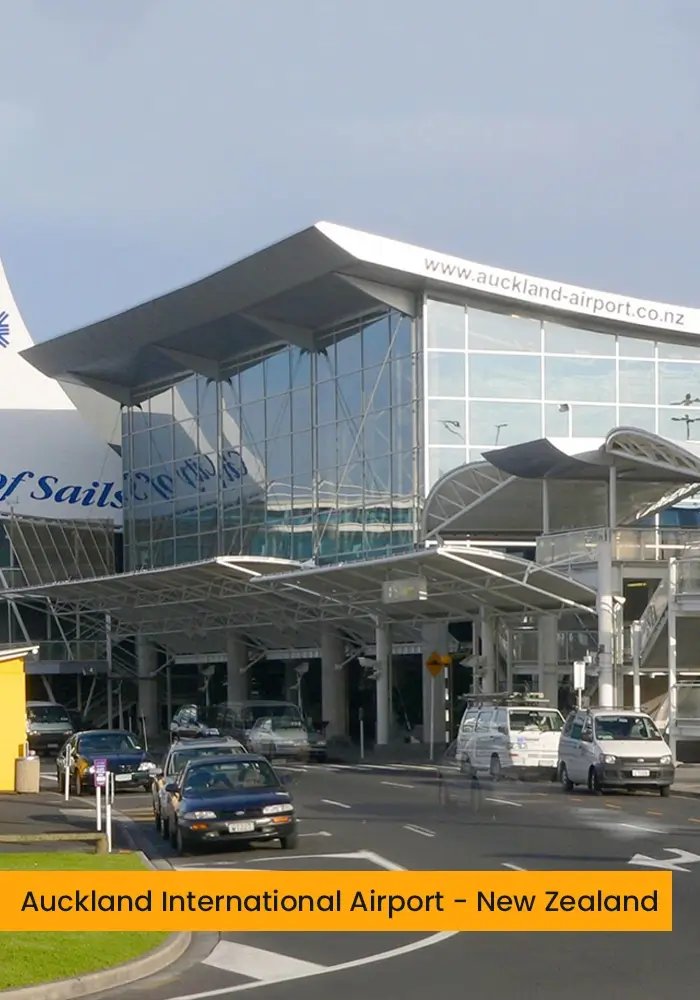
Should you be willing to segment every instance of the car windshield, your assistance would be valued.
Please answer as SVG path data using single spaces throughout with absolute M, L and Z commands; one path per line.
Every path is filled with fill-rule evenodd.
M 183 792 L 185 796 L 207 797 L 224 796 L 239 792 L 264 788 L 279 788 L 279 780 L 267 761 L 232 761 L 221 762 L 189 768 L 185 778 Z
M 64 723 L 70 724 L 71 720 L 67 712 L 62 706 L 56 705 L 42 705 L 38 706 L 28 706 L 27 711 L 27 717 L 29 721 L 41 724 Z
M 190 761 L 200 759 L 207 756 L 220 756 L 237 754 L 241 753 L 241 748 L 234 745 L 213 747 L 195 748 L 179 751 L 172 754 L 168 767 L 168 774 L 179 774 Z
M 563 719 L 558 712 L 551 710 L 516 710 L 509 713 L 511 731 L 524 732 L 528 731 L 539 732 L 559 732 L 563 727 Z
M 79 753 L 94 756 L 99 756 L 103 754 L 133 753 L 138 752 L 142 749 L 129 733 L 114 733 L 106 732 L 98 734 L 93 734 L 83 737 L 79 743 Z
M 597 716 L 594 721 L 596 738 L 601 741 L 661 741 L 662 737 L 651 719 L 642 715 L 626 715 L 612 716 Z
M 292 705 L 277 706 L 263 703 L 259 705 L 252 706 L 250 710 L 253 724 L 257 724 L 268 719 L 272 721 L 272 728 L 277 729 L 305 729 L 306 725 L 299 710 Z

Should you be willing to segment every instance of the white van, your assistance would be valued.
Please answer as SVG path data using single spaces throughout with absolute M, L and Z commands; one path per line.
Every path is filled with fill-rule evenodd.
M 564 726 L 564 718 L 558 710 L 550 707 L 541 695 L 502 694 L 481 697 L 465 709 L 457 738 L 456 757 L 462 769 L 473 773 L 488 772 L 495 781 L 503 775 L 522 777 L 538 777 L 552 780 L 556 779 L 560 733 Z
M 645 713 L 627 709 L 612 709 L 592 708 L 578 710 L 571 713 L 561 734 L 558 758 L 558 777 L 565 789 L 570 792 L 577 784 L 585 784 L 591 792 L 596 793 L 608 788 L 623 788 L 629 791 L 639 788 L 658 790 L 661 796 L 667 797 L 675 778 L 675 768 L 672 753 L 650 716 Z

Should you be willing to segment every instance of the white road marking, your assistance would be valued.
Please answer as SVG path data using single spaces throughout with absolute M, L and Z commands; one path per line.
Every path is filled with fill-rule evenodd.
M 319 831 L 318 832 L 306 833 L 302 833 L 298 835 L 301 837 L 330 837 L 333 835 L 329 832 L 325 831 Z
M 485 798 L 486 803 L 487 802 L 506 805 L 518 807 L 522 807 L 523 803 L 517 802 L 510 800 L 503 799 L 497 798 Z
M 220 941 L 208 957 L 203 960 L 203 964 L 257 980 L 270 982 L 300 978 L 324 971 L 325 966 L 289 957 L 282 954 L 228 941 Z
M 431 837 L 431 838 L 436 836 L 435 832 L 434 832 L 422 827 L 410 824 L 406 824 L 403 828 L 409 831 L 426 837 Z
M 53 781 L 57 782 L 59 777 L 55 774 L 49 773 L 41 773 L 41 778 L 45 780 Z
M 669 870 L 676 872 L 689 872 L 692 870 L 681 866 L 685 864 L 692 864 L 700 862 L 700 855 L 685 850 L 674 848 L 664 848 L 666 854 L 675 854 L 676 858 L 655 859 L 648 856 L 636 854 L 627 864 L 647 867 L 651 867 Z
M 413 789 L 415 786 L 411 784 L 387 781 L 382 781 L 381 784 L 392 787 L 408 789 Z
M 646 833 L 654 834 L 658 835 L 666 831 L 657 828 L 649 827 L 636 824 L 628 823 L 620 823 L 618 825 L 624 828 L 635 830 Z
M 326 799 L 322 799 L 321 802 L 325 804 L 345 809 L 350 809 L 351 806 L 341 802 Z
M 522 867 L 509 863 L 502 863 L 502 866 L 511 870 L 516 871 L 520 871 L 522 872 L 528 870 Z

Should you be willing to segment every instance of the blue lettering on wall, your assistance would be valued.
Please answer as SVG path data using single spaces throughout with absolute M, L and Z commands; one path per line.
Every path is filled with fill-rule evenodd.
M 205 492 L 217 478 L 217 470 L 211 456 L 195 455 L 175 463 L 168 472 L 151 473 L 143 470 L 124 475 L 130 496 L 136 503 L 144 503 L 156 500 L 173 500 L 177 493 L 178 481 L 194 491 Z M 220 481 L 223 489 L 227 489 L 238 483 L 250 473 L 240 453 L 234 449 L 229 449 L 220 455 Z
M 22 486 L 31 486 L 29 497 L 35 501 L 50 501 L 75 507 L 121 510 L 123 505 L 123 494 L 115 482 L 105 482 L 94 480 L 88 485 L 71 482 L 62 482 L 58 476 L 47 474 L 39 474 L 32 470 L 25 469 L 11 478 L 0 472 L 0 502 L 20 499 L 19 493 Z

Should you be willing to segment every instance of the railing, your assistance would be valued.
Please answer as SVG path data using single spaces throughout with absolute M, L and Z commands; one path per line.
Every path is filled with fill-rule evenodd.
M 678 559 L 677 570 L 677 592 L 678 596 L 694 596 L 700 594 L 700 557 L 684 557 Z
M 663 619 L 668 607 L 668 585 L 666 580 L 662 580 L 657 587 L 640 618 L 639 652 L 642 658 L 649 642 L 657 631 L 659 624 Z
M 700 550 L 700 529 L 652 528 L 639 528 L 625 527 L 610 531 L 605 528 L 585 529 L 544 535 L 537 538 L 536 559 L 540 565 L 569 565 L 579 563 L 595 563 L 598 557 L 598 547 L 606 541 L 611 540 L 613 560 L 619 562 L 666 562 L 671 556 L 680 556 L 689 550 Z

